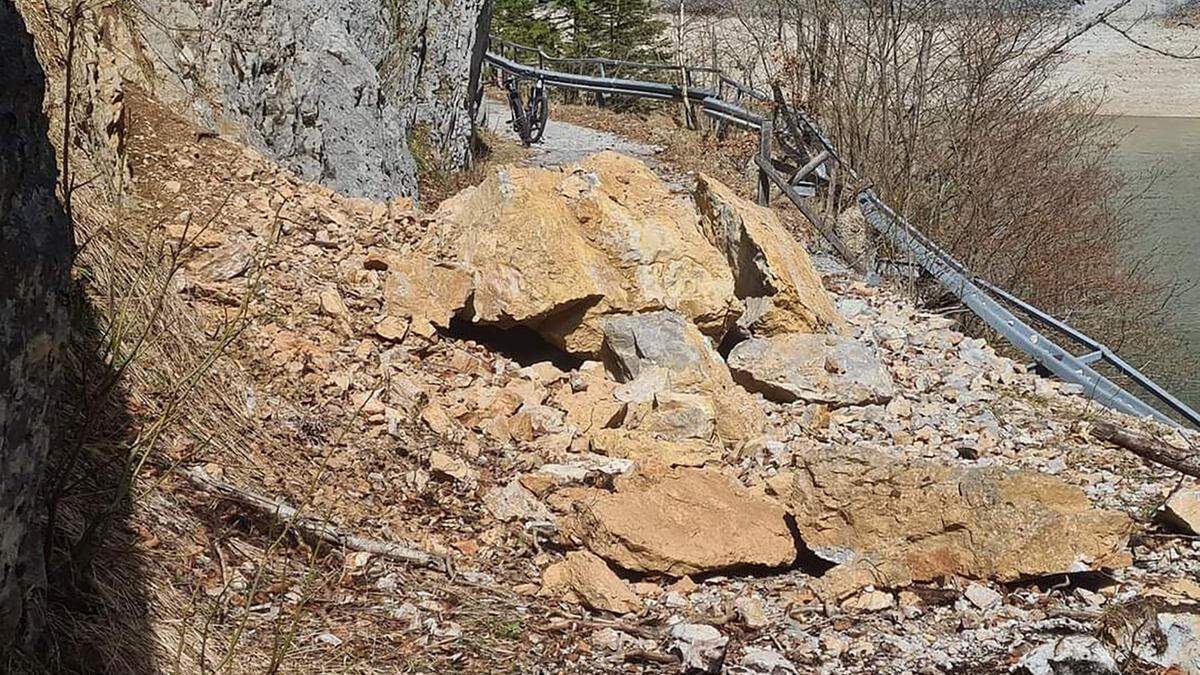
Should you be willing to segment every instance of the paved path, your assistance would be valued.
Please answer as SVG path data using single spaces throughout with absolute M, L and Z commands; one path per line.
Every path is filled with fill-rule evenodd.
M 552 102 L 549 119 L 541 142 L 532 146 L 531 163 L 538 166 L 559 166 L 569 164 L 602 150 L 610 150 L 645 159 L 650 158 L 658 151 L 655 147 L 635 142 L 610 133 L 555 120 Z M 516 135 L 509 122 L 511 116 L 507 104 L 485 97 L 483 103 L 484 119 L 482 125 L 496 133 L 516 139 Z

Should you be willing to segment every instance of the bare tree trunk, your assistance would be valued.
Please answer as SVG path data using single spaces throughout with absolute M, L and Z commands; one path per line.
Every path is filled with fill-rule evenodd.
M 42 106 L 45 92 L 45 76 L 35 54 L 33 40 L 12 0 L 0 0 L 0 91 L 6 92 L 0 98 L 0 671 L 6 667 L 2 657 L 32 645 L 40 633 L 45 582 L 43 511 L 39 497 L 48 449 L 53 441 L 56 400 L 62 391 L 60 355 L 69 327 L 66 304 L 72 241 L 71 225 L 55 195 L 56 163 Z

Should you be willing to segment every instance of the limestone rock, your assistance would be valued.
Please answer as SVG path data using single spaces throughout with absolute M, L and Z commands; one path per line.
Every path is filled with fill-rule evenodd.
M 892 377 L 867 346 L 850 338 L 830 335 L 785 334 L 767 338 L 754 338 L 738 344 L 730 353 L 728 363 L 735 379 L 749 390 L 761 393 L 772 401 L 790 402 L 800 400 L 837 406 L 887 403 L 895 393 Z
M 670 371 L 675 379 L 686 384 L 712 379 L 728 379 L 725 365 L 708 340 L 681 315 L 672 311 L 658 311 L 642 314 L 614 315 L 606 318 L 602 325 L 606 360 L 620 381 L 626 382 L 636 378 L 648 367 L 657 366 Z
M 796 675 L 800 672 L 794 664 L 776 650 L 756 647 L 745 647 L 739 664 L 742 671 L 755 675 Z
M 557 597 L 595 609 L 620 614 L 637 612 L 643 604 L 626 582 L 617 577 L 602 559 L 586 551 L 570 551 L 564 560 L 549 567 L 543 573 L 540 595 Z
M 417 192 L 417 167 L 407 140 L 420 131 L 428 142 L 422 144 L 428 158 L 449 171 L 466 165 L 465 149 L 471 137 L 471 123 L 465 109 L 469 97 L 468 77 L 482 0 L 381 3 L 365 0 L 330 3 L 313 0 L 231 0 L 217 5 L 190 0 L 148 0 L 130 20 L 128 43 L 114 45 L 125 77 L 150 78 L 156 96 L 204 124 L 229 130 L 307 179 L 320 181 L 342 193 L 380 198 Z M 151 60 L 137 54 L 155 54 Z
M 384 286 L 384 311 L 390 317 L 410 320 L 410 329 L 420 335 L 432 335 L 434 327 L 447 328 L 452 317 L 466 305 L 471 293 L 471 276 L 461 270 L 439 265 L 420 255 L 390 258 Z
M 829 327 L 839 328 L 844 324 L 803 246 L 784 228 L 773 211 L 744 200 L 723 184 L 703 174 L 698 179 L 695 198 L 702 215 L 702 223 L 707 237 L 724 255 L 733 272 L 736 296 L 755 306 L 751 319 L 740 323 L 750 334 L 766 336 L 783 334 L 824 332 Z
M 713 626 L 705 624 L 678 623 L 671 627 L 670 634 L 671 641 L 668 651 L 677 655 L 680 659 L 683 672 L 715 674 L 721 671 L 724 661 L 728 639 Z
M 785 519 L 785 511 L 776 504 L 756 496 L 718 472 L 702 469 L 680 469 L 655 475 L 641 474 L 619 478 L 615 494 L 596 491 L 588 498 L 576 499 L 576 516 L 569 528 L 591 551 L 625 569 L 643 572 L 656 572 L 679 576 L 749 566 L 778 567 L 792 563 L 797 553 Z
M 527 521 L 553 521 L 554 517 L 546 506 L 540 501 L 515 478 L 505 486 L 492 488 L 483 497 L 484 506 L 498 519 L 504 521 L 522 520 Z
M 756 401 L 735 383 L 723 360 L 705 336 L 681 315 L 670 310 L 634 315 L 616 315 L 606 318 L 603 324 L 605 358 L 619 379 L 631 380 L 628 385 L 614 392 L 617 399 L 630 404 L 623 426 L 637 429 L 671 439 L 709 439 L 714 435 L 728 444 L 739 444 L 759 434 L 766 421 Z
M 236 239 L 203 254 L 187 265 L 200 277 L 212 281 L 227 281 L 242 276 L 249 271 L 254 261 L 253 252 L 250 245 L 240 240 Z
M 442 203 L 436 214 L 443 226 L 427 244 L 462 262 L 473 271 L 475 292 L 471 318 L 476 322 L 507 326 L 525 324 L 571 354 L 598 355 L 602 341 L 601 320 L 605 315 L 670 309 L 678 311 L 708 335 L 721 336 L 734 314 L 733 279 L 722 255 L 702 236 L 696 211 L 688 202 L 672 195 L 667 186 L 640 161 L 604 151 L 567 170 L 508 167 Z
M 670 466 L 700 467 L 710 460 L 719 457 L 719 453 L 710 442 L 697 439 L 672 440 L 659 438 L 650 433 L 625 429 L 602 429 L 592 433 L 589 438 L 591 449 L 596 453 L 611 457 L 629 459 L 641 465 L 658 464 Z
M 588 434 L 614 425 L 624 411 L 625 404 L 617 400 L 613 393 L 618 383 L 605 377 L 602 367 L 582 367 L 576 375 L 578 390 L 570 386 L 562 387 L 551 395 L 550 404 L 564 411 L 564 421 L 581 434 Z M 593 365 L 599 366 L 598 362 L 588 362 Z
M 1115 675 L 1120 672 L 1114 659 L 1102 643 L 1094 637 L 1082 635 L 1069 635 L 1046 642 L 1024 655 L 1012 671 L 1021 675 L 1070 675 L 1074 674 L 1103 675 Z
M 1125 514 L 1092 508 L 1083 491 L 1051 476 L 1029 472 L 1010 472 L 995 468 L 960 468 L 927 463 L 901 463 L 866 450 L 824 452 L 803 457 L 789 501 L 803 543 L 820 557 L 841 564 L 828 572 L 821 581 L 844 590 L 868 584 L 891 587 L 952 576 L 1010 582 L 1029 577 L 1126 565 L 1130 560 L 1125 548 L 1132 525 Z
M 1165 505 L 1162 514 L 1162 519 L 1170 525 L 1182 532 L 1200 536 L 1200 490 L 1181 490 L 1172 495 Z

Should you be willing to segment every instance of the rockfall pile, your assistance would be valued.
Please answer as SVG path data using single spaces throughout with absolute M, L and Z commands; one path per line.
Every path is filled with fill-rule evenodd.
M 167 463 L 201 463 L 209 474 L 299 506 L 354 534 L 422 549 L 454 562 L 454 577 L 404 567 L 368 551 L 329 551 L 318 596 L 310 596 L 309 551 L 300 550 L 261 588 L 257 529 L 216 536 L 191 492 L 168 493 L 171 518 L 139 512 L 137 526 L 157 552 L 155 587 L 174 594 L 156 606 L 199 612 L 233 588 L 246 603 L 222 608 L 232 622 L 249 622 L 247 671 L 267 670 L 277 630 L 305 636 L 300 659 L 428 666 L 446 672 L 482 670 L 504 662 L 525 673 L 552 663 L 574 672 L 612 672 L 627 668 L 755 673 L 1004 670 L 1016 664 L 1041 673 L 1069 654 L 1104 664 L 1135 652 L 1151 663 L 1183 662 L 1200 547 L 1132 536 L 1142 525 L 1125 514 L 1152 514 L 1176 481 L 1093 441 L 1081 428 L 1094 410 L 1069 387 L 1044 380 L 904 299 L 850 277 L 822 276 L 779 218 L 705 176 L 683 189 L 669 187 L 637 161 L 606 153 L 561 170 L 503 167 L 429 215 L 402 197 L 383 203 L 336 194 L 224 139 L 196 136 L 188 125 L 134 96 L 140 119 L 131 136 L 138 222 L 184 252 L 171 289 L 190 311 L 174 320 L 216 336 L 245 311 L 231 355 L 238 368 L 211 395 L 235 431 L 169 439 L 162 453 Z M 1102 615 L 1113 636 L 1079 641 L 1082 617 Z M 1162 521 L 1182 524 L 1195 515 L 1184 492 L 1163 511 Z M 1136 604 L 1154 592 L 1169 612 Z M 185 366 L 197 355 L 185 348 L 171 352 Z M 170 635 L 186 622 L 168 615 Z M 212 431 L 207 417 L 189 426 Z

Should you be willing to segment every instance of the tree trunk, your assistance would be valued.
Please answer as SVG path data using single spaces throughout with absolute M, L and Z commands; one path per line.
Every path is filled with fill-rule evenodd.
M 35 56 L 33 40 L 12 0 L 0 0 L 0 111 L 0 656 L 31 646 L 40 633 L 45 582 L 43 515 L 39 493 L 54 429 L 52 420 L 62 388 L 60 355 L 69 329 L 66 299 L 72 246 L 72 228 L 55 195 L 56 162 L 42 108 L 46 78 Z

